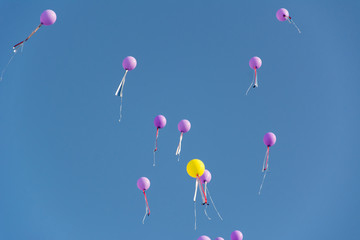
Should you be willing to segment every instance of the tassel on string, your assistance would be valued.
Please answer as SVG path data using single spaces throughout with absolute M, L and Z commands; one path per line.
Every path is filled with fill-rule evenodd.
M 286 17 L 286 18 L 291 25 L 292 23 L 297 30 L 298 30 L 299 34 L 301 34 L 301 32 L 299 28 L 296 24 L 292 19 L 291 17 Z
M 200 176 L 197 176 L 198 182 L 199 182 L 201 187 L 200 190 L 201 190 L 204 197 L 204 201 L 203 205 L 207 204 L 208 205 L 209 205 L 207 201 L 207 199 L 203 186 L 199 177 Z
M 194 199 L 193 198 L 194 204 L 194 211 L 195 225 L 195 231 L 196 229 L 196 224 L 197 226 L 196 221 L 196 199 L 198 187 L 198 182 L 196 178 L 195 188 Z
M 144 224 L 146 217 L 146 216 L 150 216 L 150 209 L 148 204 L 147 197 L 144 189 L 143 193 L 145 198 L 145 203 L 146 209 L 145 214 L 143 218 L 142 223 Z
M 257 69 L 255 66 L 255 72 L 254 83 L 253 88 L 254 88 L 258 87 L 257 76 Z
M 212 198 L 208 188 L 206 188 L 206 184 L 205 182 L 205 187 L 207 191 L 207 193 L 214 208 L 214 209 L 218 215 L 221 220 L 223 221 L 223 219 L 220 214 L 216 207 L 214 202 Z
M 180 160 L 181 146 L 182 141 L 183 137 L 183 132 L 181 132 L 179 143 L 176 151 L 176 155 L 178 156 L 178 162 Z
M 39 30 L 42 25 L 42 23 L 40 23 L 36 29 L 23 41 L 22 41 L 15 45 L 13 47 L 14 52 L 18 52 L 17 51 L 20 47 L 22 48 L 25 42 L 29 40 L 32 36 L 34 34 Z
M 157 144 L 159 132 L 159 128 L 157 128 L 156 136 L 155 145 L 154 151 L 153 156 L 154 154 L 154 159 L 153 166 L 155 166 L 155 164 L 156 158 L 155 160 L 156 156 L 155 157 L 157 149 Z
M 119 122 L 121 122 L 122 116 L 122 103 L 123 91 L 126 78 L 126 76 L 128 72 L 128 70 L 126 70 L 121 82 L 120 83 L 117 90 L 115 94 L 116 96 L 120 96 L 121 100 L 119 118 Z

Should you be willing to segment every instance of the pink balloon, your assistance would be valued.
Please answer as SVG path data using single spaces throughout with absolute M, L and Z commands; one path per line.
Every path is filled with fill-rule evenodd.
M 122 64 L 124 69 L 130 71 L 136 68 L 137 64 L 137 62 L 135 58 L 131 56 L 129 56 L 124 59 Z
M 149 179 L 145 177 L 142 177 L 138 179 L 137 183 L 137 187 L 142 191 L 149 189 L 150 185 L 150 181 Z
M 191 125 L 190 121 L 189 121 L 185 119 L 181 120 L 178 124 L 178 129 L 180 132 L 184 132 L 185 133 L 189 131 L 191 127 Z
M 53 10 L 47 9 L 49 10 L 46 10 L 41 14 L 40 19 L 41 24 L 46 25 L 46 26 L 51 25 L 55 23 L 57 18 L 56 14 Z
M 270 132 L 269 132 L 265 134 L 263 140 L 265 145 L 270 147 L 274 145 L 276 142 L 276 135 L 274 133 Z
M 203 183 L 207 182 L 208 183 L 210 182 L 212 177 L 211 173 L 207 170 L 205 170 L 203 174 L 200 178 L 201 182 Z
M 282 8 L 278 10 L 276 14 L 277 19 L 280 21 L 285 21 L 289 18 L 289 14 L 288 10 L 284 9 L 286 8 Z
M 231 236 L 231 240 L 241 240 L 243 239 L 243 235 L 240 231 L 236 230 L 232 232 Z
M 196 240 L 211 240 L 208 236 L 204 235 L 202 236 L 201 236 Z
M 249 66 L 253 69 L 256 69 L 254 68 L 258 69 L 260 68 L 262 64 L 262 60 L 259 57 L 255 56 L 251 58 L 249 62 Z

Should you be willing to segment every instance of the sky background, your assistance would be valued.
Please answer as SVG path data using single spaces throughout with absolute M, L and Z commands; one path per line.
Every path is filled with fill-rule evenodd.
M 359 239 L 360 187 L 358 143 L 360 112 L 359 82 L 360 1 L 290 1 L 255 1 L 173 0 L 151 1 L 144 0 L 122 1 L 28 1 L 2 0 L 0 4 L 0 68 L 4 67 L 12 54 L 12 46 L 27 37 L 39 23 L 40 14 L 46 9 L 54 9 L 58 20 L 53 26 L 44 26 L 26 43 L 22 53 L 17 54 L 8 68 L 0 85 L 0 239 L 9 240 L 91 240 L 152 239 L 195 240 L 204 233 L 213 239 L 220 236 L 228 240 L 233 229 L 242 231 L 246 240 Z M 211 206 L 208 211 L 213 220 L 208 221 L 198 204 L 198 230 L 194 231 L 193 195 L 195 182 L 186 172 L 186 163 L 195 158 L 201 159 L 214 176 L 208 186 L 224 221 L 219 220 Z M 123 75 L 122 59 L 130 55 L 139 61 L 136 69 L 128 73 L 124 90 L 122 122 L 118 122 L 120 99 L 114 95 Z M 277 134 L 277 142 L 270 150 L 270 168 L 260 197 L 258 191 L 262 178 L 262 163 L 266 148 L 262 138 L 269 130 Z M 143 176 L 150 178 L 151 188 L 147 191 L 151 213 L 144 226 L 141 221 L 145 211 L 143 194 L 136 186 L 137 179 Z M 155 135 L 154 117 L 159 114 L 166 115 L 168 125 L 160 131 L 156 168 L 152 166 Z M 259 87 L 244 96 L 254 74 L 248 63 L 252 56 L 260 56 L 264 63 L 258 72 Z M 179 137 L 177 124 L 183 118 L 191 120 L 192 128 L 184 136 L 180 163 L 176 159 L 175 153 Z M 292 25 L 276 20 L 275 13 L 281 7 L 287 8 L 301 30 L 300 35 Z

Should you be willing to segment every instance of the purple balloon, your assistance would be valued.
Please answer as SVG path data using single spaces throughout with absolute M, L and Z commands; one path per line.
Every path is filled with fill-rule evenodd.
M 178 130 L 181 132 L 185 133 L 189 131 L 191 127 L 191 123 L 188 120 L 184 119 L 182 120 L 178 123 Z
M 208 236 L 204 235 L 202 236 L 201 236 L 196 240 L 211 240 Z
M 276 13 L 276 16 L 279 21 L 286 21 L 287 19 L 288 17 L 289 19 L 289 13 L 287 9 L 283 8 L 279 9 Z
M 269 132 L 265 134 L 263 140 L 265 145 L 269 147 L 273 146 L 276 142 L 276 135 L 273 133 L 271 132 Z
M 252 57 L 249 62 L 249 66 L 253 69 L 256 69 L 254 68 L 258 69 L 260 68 L 262 64 L 262 60 L 259 57 L 255 56 L 256 57 Z
M 243 239 L 243 235 L 240 231 L 236 230 L 232 232 L 231 235 L 231 240 L 241 240 Z
M 135 69 L 136 65 L 137 67 L 137 62 L 135 58 L 131 56 L 129 56 L 124 59 L 122 64 L 124 69 L 130 71 L 134 69 Z
M 137 183 L 137 187 L 142 191 L 147 190 L 150 186 L 150 181 L 149 179 L 145 177 L 142 177 L 138 179 Z
M 218 237 L 214 240 L 224 240 L 224 238 L 220 237 Z
M 210 172 L 207 170 L 205 170 L 203 174 L 200 178 L 201 182 L 203 183 L 207 182 L 208 184 L 211 180 L 211 176 L 212 177 Z
M 46 26 L 54 24 L 57 18 L 56 14 L 53 10 L 47 9 L 49 10 L 46 10 L 41 14 L 40 19 L 41 24 L 46 25 Z
M 157 115 L 154 120 L 154 123 L 155 127 L 160 128 L 161 128 L 165 127 L 167 122 L 165 116 L 161 115 Z

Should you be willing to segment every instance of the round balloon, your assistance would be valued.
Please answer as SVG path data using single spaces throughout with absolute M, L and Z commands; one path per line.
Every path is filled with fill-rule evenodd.
M 46 25 L 46 26 L 51 25 L 55 23 L 57 18 L 56 14 L 53 10 L 47 9 L 49 10 L 46 10 L 41 14 L 40 19 L 41 24 Z
M 265 145 L 270 147 L 274 145 L 276 142 L 276 135 L 274 133 L 270 132 L 269 132 L 265 134 L 263 140 Z
M 181 132 L 185 133 L 189 131 L 191 127 L 191 125 L 190 121 L 189 121 L 185 119 L 181 120 L 178 124 L 178 130 Z
M 150 181 L 149 179 L 145 177 L 142 177 L 138 179 L 137 183 L 137 187 L 142 191 L 147 190 L 150 186 Z
M 289 13 L 287 9 L 283 8 L 279 9 L 276 13 L 276 16 L 279 21 L 286 21 L 289 17 Z
M 124 59 L 122 64 L 124 69 L 130 71 L 134 69 L 135 69 L 136 65 L 137 67 L 137 62 L 135 58 L 131 56 L 129 56 Z
M 161 128 L 165 127 L 167 122 L 165 116 L 161 115 L 157 115 L 154 120 L 154 123 L 155 127 L 160 128 Z
M 211 240 L 208 236 L 204 235 L 202 236 L 201 236 L 197 239 L 200 240 Z
M 243 239 L 243 235 L 240 231 L 236 230 L 232 232 L 231 236 L 231 240 L 241 240 Z
M 201 177 L 203 174 L 205 170 L 205 166 L 204 163 L 200 160 L 198 159 L 194 159 L 190 161 L 189 162 L 187 165 L 187 172 L 190 176 L 194 178 Z
M 259 57 L 255 56 L 256 57 L 252 57 L 249 62 L 249 66 L 253 69 L 258 69 L 260 68 L 262 64 L 262 60 Z
M 210 172 L 207 170 L 206 169 L 202 175 L 201 175 L 200 179 L 202 183 L 206 183 L 205 182 L 209 183 L 211 181 L 211 177 L 212 177 Z

